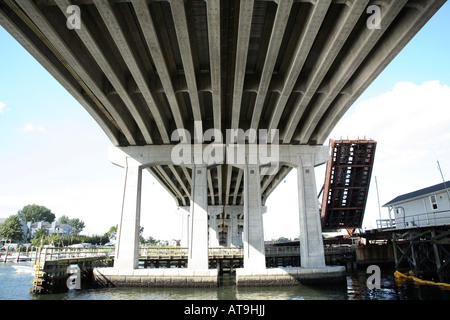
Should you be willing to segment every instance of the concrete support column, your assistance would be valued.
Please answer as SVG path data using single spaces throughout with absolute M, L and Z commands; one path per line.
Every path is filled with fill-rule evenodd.
M 244 258 L 244 269 L 251 270 L 258 270 L 265 269 L 265 257 L 264 242 L 263 223 L 261 201 L 260 173 L 258 165 L 245 165 L 244 170 L 244 232 L 243 236 Z
M 316 268 L 325 267 L 325 260 L 319 211 L 317 197 L 317 192 L 315 180 L 314 165 L 301 165 L 297 168 L 298 176 L 298 188 L 299 210 L 300 234 L 300 248 L 301 266 L 304 268 Z
M 208 206 L 209 222 L 209 246 L 212 247 L 218 247 L 219 245 L 218 225 L 217 220 L 217 216 L 223 212 L 223 207 L 221 206 L 210 206 L 209 208 Z
M 125 185 L 123 199 L 122 210 L 118 230 L 117 243 L 114 264 L 114 268 L 125 269 L 137 269 L 139 260 L 139 239 L 140 217 L 141 196 L 142 170 L 139 163 L 131 158 L 126 158 L 125 172 Z
M 225 213 L 230 216 L 228 227 L 227 246 L 234 247 L 239 247 L 243 246 L 242 236 L 239 232 L 239 217 L 244 211 L 244 206 L 225 206 Z
M 228 232 L 229 230 L 229 241 L 228 245 L 231 247 L 235 247 L 239 246 L 238 241 L 239 236 L 238 233 L 238 213 L 236 212 L 232 212 L 230 215 L 230 222 Z
M 189 230 L 190 222 L 189 224 L 190 218 L 190 207 L 184 206 L 178 208 L 181 214 L 182 224 L 181 237 L 181 241 L 180 246 L 183 247 L 188 247 L 189 245 Z
M 188 269 L 203 270 L 208 269 L 208 219 L 207 176 L 207 166 L 197 165 L 192 167 L 191 205 L 190 208 L 190 225 L 189 242 L 188 265 Z

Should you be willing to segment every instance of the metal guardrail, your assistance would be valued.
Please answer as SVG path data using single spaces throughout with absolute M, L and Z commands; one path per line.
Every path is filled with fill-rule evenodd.
M 388 229 L 395 228 L 396 226 L 396 224 L 395 219 L 382 219 L 380 220 L 376 220 L 377 225 L 377 229 Z
M 57 261 L 63 259 L 81 258 L 92 257 L 110 257 L 114 256 L 115 248 L 113 247 L 107 247 L 85 248 L 73 248 L 65 247 L 61 248 L 53 247 L 47 248 L 41 248 L 39 253 L 36 253 L 36 257 L 35 260 L 44 261 Z
M 52 261 L 64 259 L 99 257 L 113 257 L 115 252 L 115 247 L 79 248 L 66 248 L 42 248 L 39 253 L 36 254 L 36 261 Z M 188 247 L 164 247 L 142 246 L 139 249 L 139 254 L 140 258 L 164 257 L 175 256 L 179 257 L 188 256 Z M 273 257 L 294 256 L 300 254 L 300 246 L 265 246 L 265 255 L 268 257 Z M 209 250 L 209 257 L 226 256 L 243 256 L 243 247 L 211 247 Z M 348 247 L 327 247 L 329 246 L 323 248 L 325 252 L 345 252 L 352 251 L 352 248 Z
M 450 225 L 450 210 L 436 210 L 431 212 L 412 215 L 405 215 L 404 213 L 402 217 L 397 216 L 397 219 L 385 219 L 377 220 L 377 229 L 407 229 L 419 227 L 437 226 L 446 225 Z

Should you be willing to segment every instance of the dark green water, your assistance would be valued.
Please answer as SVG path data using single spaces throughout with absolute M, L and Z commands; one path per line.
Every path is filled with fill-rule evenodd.
M 364 269 L 347 273 L 346 283 L 338 285 L 312 286 L 301 285 L 289 287 L 269 287 L 243 288 L 234 286 L 234 276 L 225 275 L 221 279 L 221 285 L 217 288 L 206 289 L 192 288 L 106 288 L 102 289 L 74 290 L 63 294 L 45 295 L 31 295 L 29 291 L 32 278 L 31 274 L 18 272 L 11 266 L 16 265 L 32 265 L 28 263 L 0 263 L 0 300 L 450 300 L 450 290 L 439 287 L 426 285 L 417 285 L 410 281 L 402 282 L 396 282 L 393 274 L 395 270 L 381 267 L 381 289 L 367 289 L 366 281 L 370 274 L 366 274 Z

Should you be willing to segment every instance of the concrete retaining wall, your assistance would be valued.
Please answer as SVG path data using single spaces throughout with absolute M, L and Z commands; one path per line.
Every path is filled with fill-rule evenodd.
M 299 267 L 293 268 L 276 268 L 250 272 L 243 269 L 236 269 L 236 286 L 277 286 L 305 284 L 315 284 L 340 282 L 345 280 L 346 275 L 345 266 L 327 266 L 323 268 L 309 269 Z
M 127 269 L 123 270 L 111 268 L 99 268 L 94 270 L 94 279 L 98 285 L 112 287 L 196 287 L 214 287 L 218 286 L 218 269 L 200 270 L 192 270 L 179 268 L 139 269 Z

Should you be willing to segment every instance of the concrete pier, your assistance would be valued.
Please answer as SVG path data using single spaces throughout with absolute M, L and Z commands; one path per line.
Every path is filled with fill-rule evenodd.
M 143 269 L 128 269 L 106 268 L 98 268 L 94 270 L 94 278 L 97 284 L 104 286 L 125 287 L 216 287 L 218 284 L 218 269 L 205 269 L 201 270 L 177 268 Z
M 274 275 L 287 277 L 286 271 L 266 269 L 266 260 L 264 242 L 263 214 L 266 210 L 261 201 L 261 183 L 262 165 L 256 153 L 257 148 L 246 146 L 233 145 L 224 147 L 223 154 L 229 153 L 239 158 L 239 152 L 243 152 L 244 163 L 232 163 L 237 168 L 243 171 L 243 197 L 241 206 L 208 206 L 208 166 L 216 165 L 214 161 L 207 163 L 202 155 L 190 165 L 192 172 L 191 178 L 190 207 L 182 206 L 183 218 L 183 230 L 182 241 L 188 248 L 188 261 L 186 270 L 178 271 L 163 270 L 149 271 L 138 270 L 138 236 L 140 217 L 141 177 L 143 169 L 160 164 L 173 164 L 173 146 L 149 146 L 116 148 L 111 151 L 110 158 L 112 162 L 125 168 L 125 181 L 124 200 L 119 229 L 114 269 L 99 270 L 99 276 L 121 284 L 136 283 L 143 281 L 154 282 L 166 286 L 202 286 L 202 280 L 207 287 L 217 282 L 217 270 L 208 270 L 208 247 L 219 245 L 219 233 L 228 232 L 226 240 L 228 245 L 243 245 L 243 255 L 244 265 L 237 273 L 237 285 L 254 283 L 252 276 L 257 275 L 258 279 L 257 283 L 270 285 L 274 284 Z M 341 269 L 326 268 L 316 193 L 314 167 L 328 161 L 328 147 L 320 146 L 280 146 L 277 161 L 296 168 L 298 177 L 299 220 L 301 249 L 300 253 L 301 269 L 288 269 L 289 280 L 285 279 L 281 282 L 291 283 L 295 281 L 308 279 L 316 280 L 333 278 L 341 276 Z M 203 151 L 210 146 L 204 145 L 194 145 L 194 152 Z M 242 234 L 239 233 L 239 215 L 243 212 L 243 223 Z M 219 230 L 218 217 L 223 219 Z
M 236 269 L 236 286 L 283 286 L 303 284 L 313 284 L 336 283 L 345 281 L 346 271 L 344 266 L 325 266 L 321 268 L 305 268 L 301 267 L 287 268 L 271 268 L 251 271 L 244 268 L 240 269 Z

